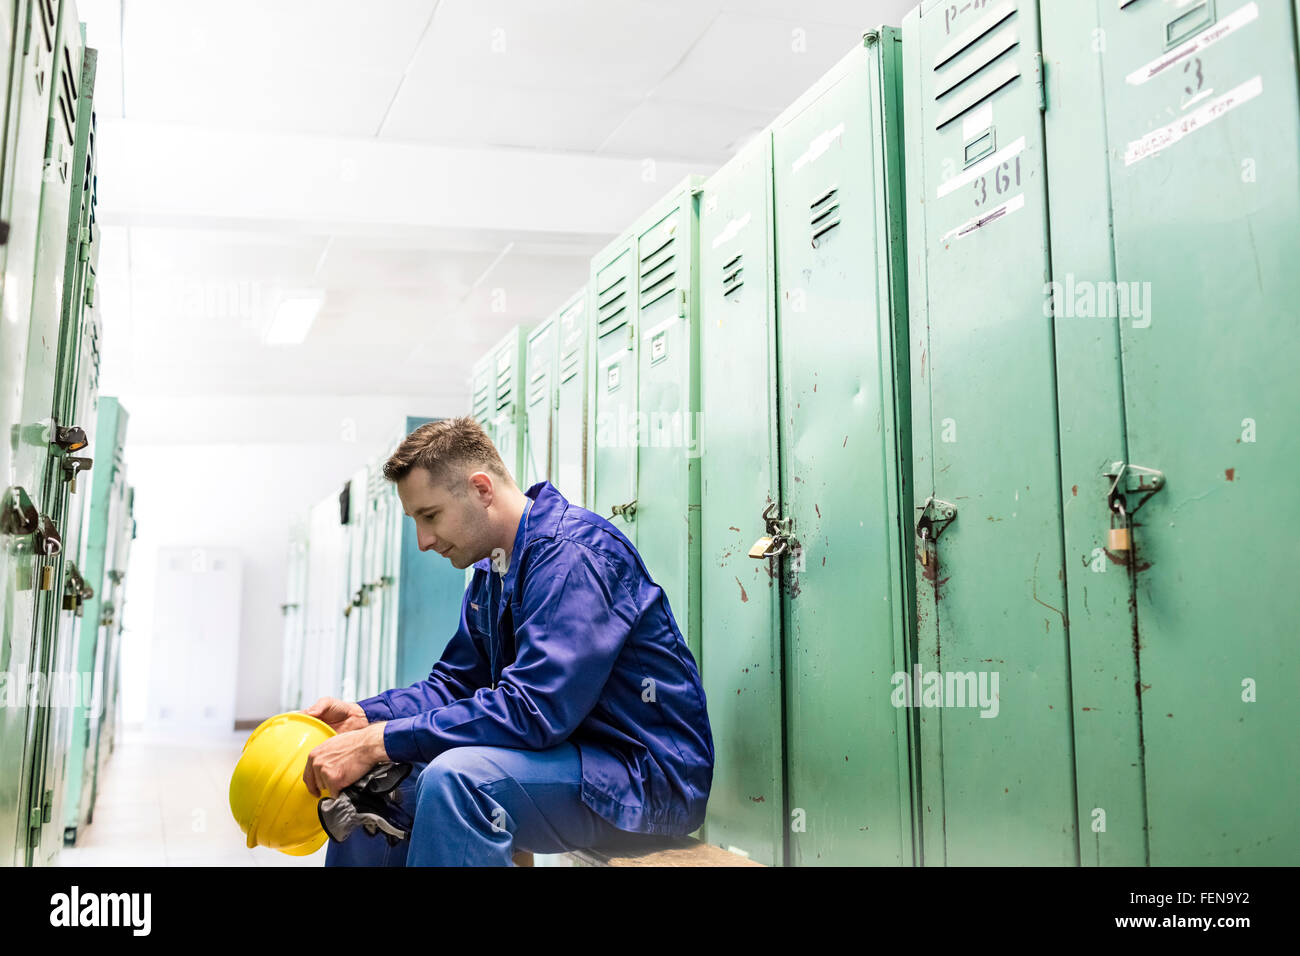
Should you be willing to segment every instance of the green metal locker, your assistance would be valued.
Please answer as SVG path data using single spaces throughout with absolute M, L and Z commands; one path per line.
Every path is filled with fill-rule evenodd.
M 100 776 L 114 748 L 117 730 L 121 722 L 120 664 L 125 596 L 125 581 L 129 563 L 131 544 L 135 537 L 136 527 L 133 515 L 134 489 L 127 485 L 122 492 L 120 512 L 122 518 L 113 527 L 112 561 L 107 574 L 107 587 L 102 607 L 105 630 L 96 653 L 95 668 L 96 678 L 102 688 L 101 705 L 90 712 L 88 753 L 86 757 L 89 782 L 83 784 L 82 805 L 88 808 L 85 814 L 86 822 L 92 821 Z
M 754 142 L 707 180 L 700 195 L 700 440 L 705 452 L 701 459 L 701 617 L 706 633 L 700 663 L 715 751 L 715 763 L 704 833 L 706 840 L 769 866 L 784 864 L 786 827 L 782 679 L 780 544 L 757 547 L 775 555 L 756 559 L 750 553 L 779 509 L 775 274 L 773 240 L 771 132 L 765 129 Z
M 69 1 L 61 5 L 34 3 L 23 5 L 24 22 L 15 25 L 15 50 L 22 44 L 21 62 L 15 54 L 9 81 L 3 197 L 4 221 L 8 223 L 2 308 L 4 424 L 15 442 L 3 442 L 8 485 L 5 492 L 3 531 L 9 539 L 3 553 L 5 616 L 0 668 L 20 685 L 18 706 L 0 708 L 0 764 L 12 770 L 0 776 L 0 860 L 20 865 L 29 861 L 29 842 L 39 832 L 47 808 L 35 749 L 43 721 L 40 709 L 27 706 L 28 678 L 42 660 L 38 651 L 47 641 L 40 596 L 56 592 L 62 580 L 61 535 L 44 492 L 52 441 L 68 438 L 47 427 L 53 401 L 69 211 L 75 119 L 68 98 L 80 79 L 81 45 L 75 29 L 75 11 Z M 53 820 L 52 793 L 48 809 Z
M 906 532 L 911 508 L 902 182 L 899 34 L 892 27 L 876 30 L 773 124 L 780 484 L 777 530 L 788 538 L 782 578 L 785 657 L 788 862 L 792 865 L 910 865 L 914 862 L 908 708 L 895 706 L 898 673 L 908 671 L 910 568 Z
M 92 734 L 100 727 L 99 713 L 104 706 L 107 690 L 102 666 L 119 623 L 120 579 L 125 569 L 119 553 L 122 525 L 129 520 L 126 510 L 126 475 L 123 455 L 128 416 L 116 398 L 104 397 L 98 401 L 94 455 L 99 465 L 86 480 L 89 496 L 88 526 L 83 545 L 83 576 L 90 592 L 77 619 L 79 630 L 74 671 L 79 675 L 93 675 L 93 694 L 88 700 L 83 697 L 71 711 L 72 729 L 68 742 L 63 822 L 65 843 L 75 842 L 78 829 L 89 821 L 95 768 L 95 742 Z
M 300 668 L 301 678 L 300 700 L 302 706 L 308 706 L 322 696 L 344 696 L 341 680 L 344 643 L 353 608 L 349 586 L 348 539 L 349 527 L 345 522 L 340 495 L 331 494 L 313 506 L 308 515 L 308 565 L 306 575 L 306 624 Z M 351 485 L 346 495 L 350 512 Z
M 921 707 L 925 862 L 929 864 L 1075 864 L 1078 857 L 1053 334 L 1044 307 L 1049 255 L 1038 16 L 1035 3 L 1009 1 L 960 7 L 928 1 L 905 20 L 908 212 L 918 564 L 918 627 L 922 668 L 942 678 L 941 707 Z M 982 706 L 969 707 L 969 690 L 976 689 Z
M 595 370 L 588 405 L 595 413 L 588 426 L 595 511 L 616 521 L 636 546 L 654 580 L 664 589 L 678 624 L 697 662 L 700 656 L 699 607 L 699 485 L 698 192 L 703 179 L 690 176 L 641 217 L 626 234 L 592 260 L 592 287 L 597 289 L 592 351 Z
M 471 379 L 471 415 L 492 438 L 494 426 L 493 422 L 494 408 L 493 383 L 493 352 L 490 352 L 477 361 L 473 367 Z
M 356 699 L 369 697 L 389 687 L 381 685 L 384 654 L 384 618 L 386 609 L 383 591 L 388 574 L 387 559 L 389 551 L 389 523 L 383 487 L 386 482 L 381 473 L 382 462 L 372 462 L 367 471 L 364 504 L 362 573 L 360 587 L 364 594 L 359 612 L 362 620 L 358 649 L 358 679 Z
M 635 253 L 627 233 L 609 245 L 592 262 L 589 290 L 590 334 L 588 346 L 587 507 L 600 515 L 611 517 L 634 546 L 636 542 L 635 506 L 636 486 L 637 339 Z
M 1104 473 L 1113 460 L 1125 460 L 1118 329 L 1117 320 L 1098 317 L 1080 320 L 1062 314 L 1052 319 L 1056 357 L 1066 582 L 1080 862 L 1086 865 L 1145 865 L 1148 861 L 1135 655 L 1132 628 L 1132 590 L 1126 566 L 1112 562 L 1107 539 L 1113 517 Z M 1110 216 L 1101 214 L 1109 194 L 1102 87 L 1094 4 L 1078 4 L 1045 17 L 1041 26 L 1050 108 L 1044 114 L 1050 175 L 1047 180 L 1051 224 L 1052 278 L 1062 280 L 1061 295 L 1113 279 Z
M 567 301 L 558 314 L 558 350 L 555 423 L 554 463 L 552 483 L 569 501 L 585 507 L 587 491 L 587 292 L 585 286 Z
M 23 387 L 23 423 L 16 432 L 18 479 L 25 488 L 30 477 L 40 496 L 36 504 L 47 530 L 38 529 L 31 543 L 46 554 L 37 576 L 32 643 L 23 669 L 45 687 L 37 705 L 28 711 L 20 816 L 24 816 L 27 850 L 24 861 L 30 865 L 53 863 L 63 840 L 63 756 L 70 727 L 69 709 L 53 702 L 69 690 L 66 679 L 75 649 L 75 626 L 64 622 L 64 610 L 74 613 L 85 591 L 77 563 L 80 526 L 79 512 L 84 496 L 71 503 L 68 496 L 78 471 L 89 468 L 89 457 L 73 454 L 88 445 L 93 427 L 94 370 L 80 370 L 83 355 L 97 366 L 97 354 L 82 345 L 84 262 L 92 250 L 93 236 L 82 224 L 83 211 L 93 208 L 93 114 L 90 109 L 96 58 L 83 50 L 75 8 L 69 1 L 60 6 L 55 27 L 37 38 L 53 46 L 51 119 L 47 141 L 27 355 L 27 372 Z M 46 27 L 51 9 L 41 9 L 41 25 Z M 82 398 L 87 408 L 75 407 Z
M 69 171 L 71 183 L 69 220 L 64 235 L 63 293 L 60 304 L 60 338 L 51 418 L 59 426 L 70 425 L 83 429 L 93 441 L 98 393 L 101 324 L 94 294 L 99 245 L 99 229 L 96 216 L 96 133 L 93 100 L 97 59 L 96 50 L 86 49 L 82 55 L 79 81 L 65 92 L 75 114 L 73 161 Z M 63 536 L 62 588 L 47 593 L 50 623 L 42 669 L 50 675 L 51 701 L 57 686 L 74 695 L 80 678 L 74 676 L 84 601 L 95 593 L 84 579 L 83 526 L 90 493 L 91 475 L 77 479 L 92 467 L 93 458 L 60 447 L 56 466 L 53 459 L 47 469 L 46 491 L 54 519 Z M 43 812 L 43 835 L 33 862 L 49 865 L 55 861 L 64 833 L 65 762 L 73 730 L 73 707 L 51 705 L 43 732 L 43 792 L 51 807 L 48 816 Z M 74 18 L 68 29 L 81 31 Z
M 1062 483 L 1078 489 L 1078 519 L 1066 523 L 1067 575 L 1071 593 L 1081 828 L 1105 812 L 1106 831 L 1084 830 L 1085 860 L 1101 862 L 1145 862 L 1115 851 L 1115 831 L 1145 810 L 1150 865 L 1277 865 L 1295 862 L 1300 846 L 1298 744 L 1300 668 L 1292 639 L 1300 602 L 1275 548 L 1264 544 L 1263 514 L 1283 528 L 1296 513 L 1289 485 L 1300 447 L 1294 428 L 1297 276 L 1293 259 L 1300 242 L 1300 95 L 1297 90 L 1297 4 L 1231 0 L 1178 4 L 1133 0 L 1079 11 L 1044 5 L 1043 36 L 1049 59 L 1048 143 L 1052 185 L 1074 173 L 1090 176 L 1107 221 L 1052 189 L 1053 291 L 1062 413 L 1074 420 L 1091 375 L 1106 374 L 1105 427 L 1062 428 Z M 1099 617 L 1080 600 L 1105 578 L 1104 591 L 1132 587 L 1132 609 Z M 1116 736 L 1099 709 L 1111 701 L 1121 705 L 1124 734 Z M 1089 236 L 1086 247 L 1057 239 L 1071 226 Z M 1129 533 L 1127 552 L 1110 539 L 1111 523 Z M 1070 349 L 1089 332 L 1101 342 L 1090 351 Z
M 525 356 L 529 327 L 521 325 L 511 330 L 492 350 L 493 402 L 491 436 L 503 461 L 518 485 L 525 469 L 524 452 L 525 409 L 523 404 Z
M 284 711 L 298 710 L 315 702 L 302 700 L 303 668 L 306 631 L 306 593 L 310 543 L 306 519 L 302 517 L 291 524 L 287 549 L 285 602 L 281 606 L 283 629 L 282 684 L 280 709 Z
M 556 464 L 555 456 L 558 342 L 558 315 L 550 315 L 527 335 L 526 348 L 524 461 L 519 484 L 525 490 L 540 481 L 554 481 Z
M 367 633 L 369 599 L 365 584 L 366 565 L 365 560 L 366 528 L 368 516 L 368 468 L 362 467 L 355 472 L 349 482 L 346 554 L 342 635 L 341 646 L 338 657 L 339 669 L 337 677 L 340 697 L 346 700 L 356 700 L 364 697 L 360 690 L 364 682 L 361 670 L 361 657 Z

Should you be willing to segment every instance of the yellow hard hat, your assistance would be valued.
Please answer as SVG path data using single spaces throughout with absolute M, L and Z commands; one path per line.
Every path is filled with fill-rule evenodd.
M 317 797 L 312 796 L 302 779 L 309 751 L 336 734 L 327 724 L 302 712 L 289 712 L 270 718 L 255 729 L 246 742 L 231 779 L 230 804 L 234 817 L 247 837 L 247 847 L 262 845 L 295 856 L 309 855 L 319 849 L 327 839 L 317 813 Z

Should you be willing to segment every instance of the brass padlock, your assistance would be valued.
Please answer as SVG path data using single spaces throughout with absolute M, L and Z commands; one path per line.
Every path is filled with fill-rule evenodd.
M 773 543 L 773 537 L 765 535 L 759 538 L 749 549 L 748 556 L 754 559 L 760 559 L 766 557 L 768 550 Z
M 1129 528 L 1125 527 L 1117 528 L 1113 527 L 1109 529 L 1108 542 L 1108 550 L 1115 551 L 1126 552 L 1131 549 L 1131 536 Z
M 50 565 L 45 565 L 41 567 L 40 586 L 40 590 L 45 591 L 49 591 L 53 589 L 54 577 L 54 568 Z

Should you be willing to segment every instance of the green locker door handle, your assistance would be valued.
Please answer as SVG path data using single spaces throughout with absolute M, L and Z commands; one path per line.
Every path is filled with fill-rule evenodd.
M 612 506 L 610 517 L 622 516 L 629 524 L 634 520 L 637 504 L 637 499 L 634 499 L 630 502 Z

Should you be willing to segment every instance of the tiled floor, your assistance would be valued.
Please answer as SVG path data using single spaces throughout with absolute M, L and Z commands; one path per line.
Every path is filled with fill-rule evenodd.
M 323 866 L 325 848 L 308 857 L 297 858 L 264 848 L 247 849 L 244 836 L 230 813 L 228 791 L 231 775 L 250 730 L 212 738 L 168 739 L 128 730 L 123 733 L 104 773 L 95 807 L 93 822 L 80 833 L 75 847 L 64 847 L 58 863 L 70 866 Z

